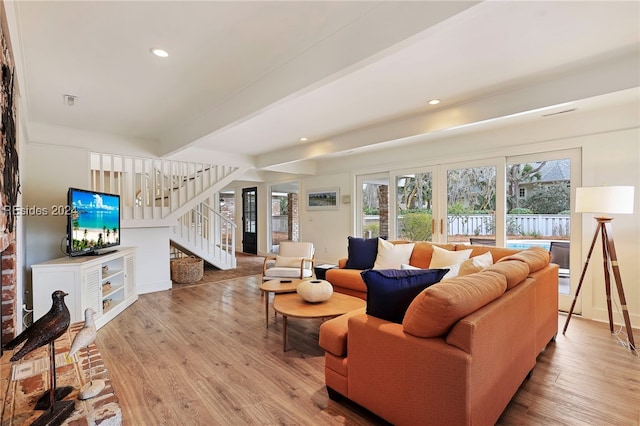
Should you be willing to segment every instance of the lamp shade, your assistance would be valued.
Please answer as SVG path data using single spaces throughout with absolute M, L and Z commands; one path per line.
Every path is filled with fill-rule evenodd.
M 576 189 L 575 213 L 598 213 L 621 214 L 632 214 L 634 206 L 634 186 L 603 186 L 601 187 L 582 187 Z

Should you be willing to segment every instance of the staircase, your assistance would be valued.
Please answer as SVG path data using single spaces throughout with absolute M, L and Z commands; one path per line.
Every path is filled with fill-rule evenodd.
M 235 223 L 211 206 L 216 206 L 217 192 L 246 171 L 239 168 L 198 163 L 97 153 L 91 153 L 91 185 L 93 190 L 120 195 L 122 228 L 159 227 L 170 227 L 170 243 L 186 253 L 196 255 L 216 267 L 222 269 L 235 268 Z

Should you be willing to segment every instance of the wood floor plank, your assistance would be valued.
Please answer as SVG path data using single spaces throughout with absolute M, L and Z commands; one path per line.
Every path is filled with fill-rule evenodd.
M 346 400 L 336 403 L 328 398 L 324 385 L 324 354 L 317 344 L 319 326 L 323 321 L 289 318 L 289 351 L 282 352 L 282 317 L 275 319 L 271 311 L 269 329 L 264 323 L 264 300 L 259 288 L 260 276 L 250 276 L 201 285 L 177 286 L 172 290 L 142 295 L 136 303 L 98 331 L 97 340 L 122 407 L 125 425 L 249 425 L 262 424 L 301 425 L 386 425 L 384 421 L 361 407 Z M 640 359 L 618 344 L 606 325 L 573 317 L 566 336 L 560 335 L 540 357 L 530 379 L 525 381 L 498 421 L 498 425 L 640 425 Z M 561 330 L 566 317 L 561 313 L 558 320 Z

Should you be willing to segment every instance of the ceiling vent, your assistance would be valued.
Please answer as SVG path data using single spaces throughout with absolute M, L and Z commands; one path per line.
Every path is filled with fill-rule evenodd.
M 572 112 L 576 110 L 578 108 L 571 108 L 573 109 L 569 109 L 561 111 L 545 114 L 542 115 L 542 117 L 547 117 L 562 114 Z

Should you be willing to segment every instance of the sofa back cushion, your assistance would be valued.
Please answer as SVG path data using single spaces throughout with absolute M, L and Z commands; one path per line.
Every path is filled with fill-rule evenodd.
M 392 322 L 401 323 L 407 308 L 417 294 L 429 286 L 440 281 L 449 269 L 435 269 L 405 270 L 393 269 L 377 270 L 373 269 L 364 271 L 361 274 L 367 288 L 367 314 Z
M 506 261 L 501 261 L 489 267 L 486 271 L 492 271 L 501 274 L 506 278 L 507 286 L 507 290 L 511 289 L 523 281 L 529 274 L 529 268 L 527 264 L 521 261 L 515 260 L 504 260 Z
M 532 273 L 542 269 L 550 263 L 550 252 L 543 248 L 534 246 L 514 254 L 501 258 L 500 262 L 511 260 L 516 260 L 521 261 L 527 264 L 529 268 L 529 272 Z
M 458 251 L 472 249 L 471 257 L 474 257 L 483 254 L 491 251 L 494 263 L 500 259 L 506 256 L 518 253 L 521 249 L 515 249 L 499 247 L 495 247 L 476 245 L 460 244 L 455 245 L 455 250 Z
M 486 270 L 482 272 L 446 280 L 429 287 L 416 296 L 409 306 L 402 322 L 404 331 L 418 337 L 434 337 L 444 335 L 449 331 L 456 322 L 485 305 L 501 296 L 506 290 L 506 278 L 499 273 Z

